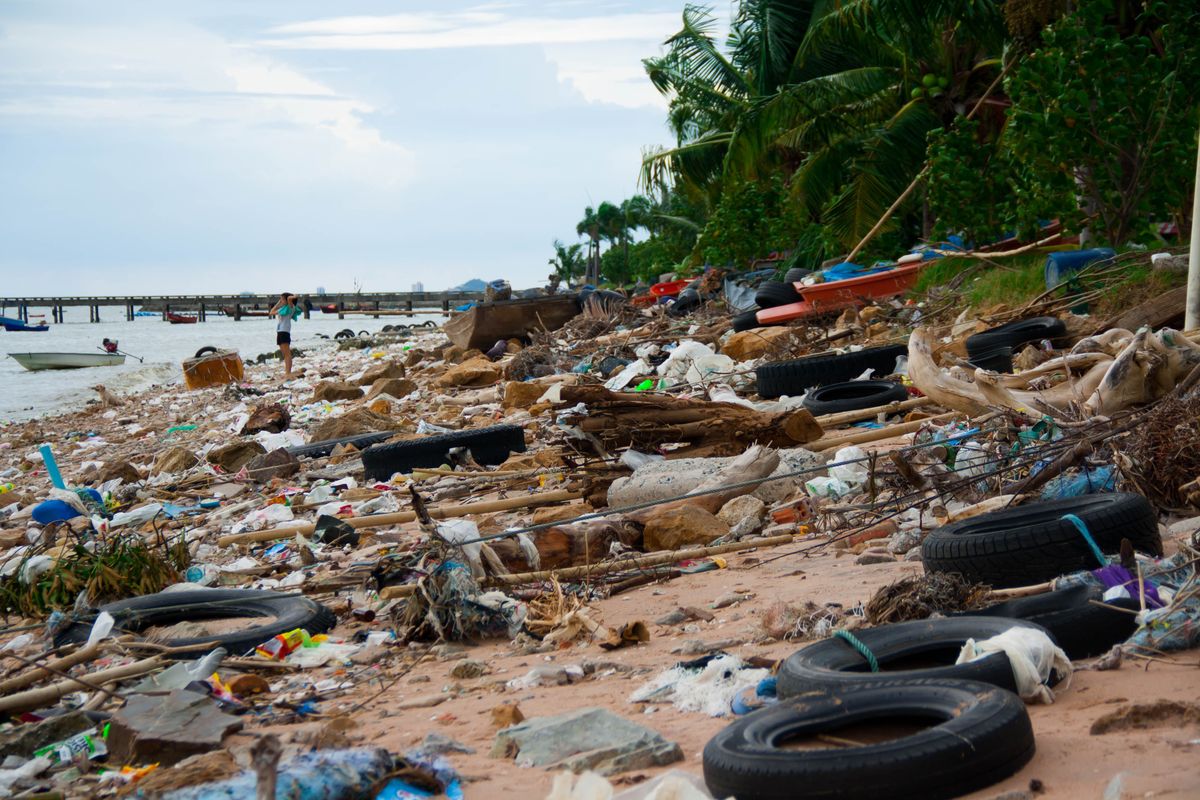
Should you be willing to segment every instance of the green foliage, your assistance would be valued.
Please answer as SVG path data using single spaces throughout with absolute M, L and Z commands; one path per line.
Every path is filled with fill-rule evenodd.
M 669 242 L 659 237 L 654 237 L 643 241 L 629 244 L 628 248 L 620 247 L 611 248 L 602 255 L 601 262 L 601 273 L 604 278 L 615 285 L 631 284 L 640 280 L 651 284 L 657 282 L 659 276 L 665 273 L 677 270 L 686 253 L 680 254 L 672 248 Z
M 565 246 L 562 241 L 555 239 L 553 245 L 556 255 L 547 262 L 552 266 L 554 273 L 564 282 L 569 283 L 575 278 L 583 274 L 586 267 L 586 259 L 583 254 L 583 246 L 577 243 Z
M 966 305 L 981 308 L 1001 303 L 1017 306 L 1044 292 L 1044 266 L 1047 256 L 1043 253 L 1030 253 L 1006 259 L 996 265 L 965 257 L 948 257 L 935 260 L 923 269 L 913 290 L 913 294 L 921 294 L 935 287 L 951 284 L 964 272 L 969 273 L 962 279 L 961 289 Z
M 713 212 L 698 239 L 696 250 L 706 264 L 744 268 L 755 258 L 765 256 L 774 251 L 789 250 L 808 227 L 808 220 L 789 193 L 780 177 L 776 176 L 762 183 L 746 182 L 733 187 L 727 185 L 720 202 Z
M 1007 90 L 1012 102 L 1004 142 L 1015 162 L 1043 181 L 1057 174 L 1073 177 L 1090 225 L 1099 239 L 1116 245 L 1145 238 L 1148 219 L 1186 221 L 1195 163 L 1200 85 L 1200 8 L 1188 0 L 1159 0 L 1143 3 L 1084 0 L 1075 11 L 1043 32 L 1043 44 L 1023 61 L 1008 80 Z M 1065 198 L 1060 198 L 1062 215 L 1072 211 Z

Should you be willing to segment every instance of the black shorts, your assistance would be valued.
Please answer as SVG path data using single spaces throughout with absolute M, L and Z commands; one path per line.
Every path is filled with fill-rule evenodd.
M 277 345 L 290 344 L 291 340 L 290 332 L 278 331 L 277 334 Z

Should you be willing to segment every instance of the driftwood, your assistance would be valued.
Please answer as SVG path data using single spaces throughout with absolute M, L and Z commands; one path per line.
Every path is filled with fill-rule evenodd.
M 615 393 L 596 386 L 563 387 L 559 409 L 585 403 L 588 412 L 577 420 L 577 425 L 586 434 L 594 436 L 608 449 L 631 447 L 641 450 L 652 450 L 663 444 L 686 443 L 688 447 L 677 449 L 673 453 L 694 456 L 740 455 L 748 445 L 759 443 L 782 447 L 792 447 L 820 438 L 822 428 L 806 409 L 775 413 L 762 412 L 739 405 L 645 393 Z
M 536 551 L 536 560 L 516 538 L 495 539 L 488 544 L 508 572 L 526 571 L 532 569 L 553 569 L 600 561 L 608 556 L 612 545 L 616 543 L 629 547 L 636 545 L 642 537 L 638 527 L 626 523 L 618 517 L 560 525 L 527 533 L 526 539 Z
M 765 479 L 775 472 L 780 462 L 779 453 L 755 444 L 727 465 L 719 472 L 693 489 L 691 495 L 636 511 L 627 515 L 631 519 L 643 523 L 665 511 L 688 505 L 697 506 L 715 514 L 724 504 L 733 498 L 753 492 L 760 484 L 716 491 L 726 486 Z

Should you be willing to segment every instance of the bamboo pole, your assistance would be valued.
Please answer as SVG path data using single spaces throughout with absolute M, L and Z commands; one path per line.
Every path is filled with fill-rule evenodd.
M 919 408 L 933 404 L 932 398 L 924 397 L 919 397 L 900 401 L 894 401 L 884 405 L 856 410 L 835 413 L 814 417 L 823 429 L 840 425 L 876 418 L 879 414 L 892 414 Z
M 553 504 L 583 498 L 585 493 L 568 490 L 556 490 L 532 495 L 521 495 L 504 499 L 465 504 L 433 507 L 428 509 L 430 516 L 436 519 L 451 518 Z M 218 545 L 224 547 L 229 545 L 270 541 L 287 538 L 300 534 L 309 534 L 315 530 L 315 523 L 304 523 L 267 530 L 228 535 L 218 538 Z M 393 513 L 350 518 L 342 521 L 357 529 L 389 526 L 415 521 L 416 515 L 413 510 Z
M 685 560 L 756 548 L 767 548 L 792 543 L 795 539 L 790 533 L 777 536 L 681 550 L 657 552 L 593 564 L 524 573 L 491 576 L 482 583 L 486 586 L 513 586 L 555 578 L 560 581 L 585 579 L 621 571 L 674 563 Z M 416 584 L 385 587 L 380 593 L 381 599 L 388 600 L 406 597 L 415 592 Z
M 72 679 L 68 679 L 43 687 L 0 697 L 0 714 L 13 714 L 43 707 L 57 701 L 70 692 L 90 688 L 88 684 Z M 104 684 L 139 676 L 154 671 L 163 664 L 162 656 L 152 656 L 132 663 L 95 672 L 85 676 L 89 684 Z
M 45 666 L 41 666 L 0 682 L 0 696 L 7 695 L 15 691 L 22 689 L 48 677 L 55 672 L 61 672 L 82 663 L 92 660 L 100 654 L 101 642 L 97 642 L 92 645 L 81 647 L 68 655 L 46 662 Z
M 860 444 L 878 441 L 914 432 L 927 423 L 935 423 L 946 422 L 960 415 L 959 412 L 949 412 L 939 415 L 909 422 L 868 430 L 861 432 L 821 438 L 803 446 L 807 449 L 818 452 L 829 450 L 855 444 Z

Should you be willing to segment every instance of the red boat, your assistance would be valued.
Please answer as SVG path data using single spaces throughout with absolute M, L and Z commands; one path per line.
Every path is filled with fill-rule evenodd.
M 166 312 L 165 317 L 168 322 L 172 324 L 193 324 L 198 321 L 198 317 L 194 315 L 184 315 L 171 312 Z
M 851 302 L 861 299 L 884 298 L 902 294 L 912 288 L 916 282 L 919 270 L 925 265 L 923 261 L 859 277 L 811 285 L 795 284 L 797 290 L 805 301 L 816 304 L 820 303 L 829 304 L 836 302 Z

